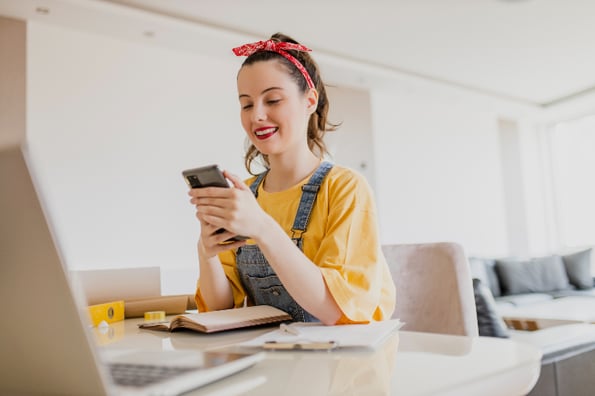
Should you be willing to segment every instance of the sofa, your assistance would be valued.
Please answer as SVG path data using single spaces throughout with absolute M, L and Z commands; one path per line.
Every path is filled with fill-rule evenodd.
M 595 283 L 591 272 L 593 256 L 590 248 L 571 253 L 523 259 L 472 257 L 468 259 L 472 276 L 480 336 L 505 337 L 532 344 L 540 348 L 543 353 L 541 372 L 539 379 L 529 395 L 538 396 L 590 395 L 595 394 L 595 323 L 595 313 L 585 312 L 586 316 L 592 315 L 593 320 L 585 320 L 584 315 L 578 315 L 571 305 L 585 302 L 595 308 Z M 548 320 L 525 320 L 511 319 L 517 317 L 543 317 L 544 312 L 548 313 Z M 554 309 L 564 303 L 567 313 Z M 556 312 L 561 313 L 559 318 L 554 317 Z M 576 296 L 585 297 L 577 300 Z
M 552 255 L 525 259 L 513 258 L 486 258 L 470 257 L 469 261 L 472 277 L 481 280 L 483 284 L 488 286 L 496 302 L 499 307 L 521 306 L 569 296 L 584 296 L 595 297 L 595 280 L 591 273 L 592 263 L 592 248 L 564 255 Z

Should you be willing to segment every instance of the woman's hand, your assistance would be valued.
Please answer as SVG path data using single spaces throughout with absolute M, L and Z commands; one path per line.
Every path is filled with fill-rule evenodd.
M 217 231 L 222 229 L 212 225 L 201 220 L 197 211 L 197 217 L 201 224 L 201 235 L 198 246 L 200 255 L 205 258 L 208 259 L 213 257 L 224 251 L 237 248 L 244 245 L 247 242 L 243 240 L 237 241 L 233 241 L 225 242 L 230 238 L 234 236 L 234 234 L 227 231 Z
M 259 229 L 268 217 L 258 204 L 249 187 L 245 185 L 243 181 L 236 176 L 225 171 L 223 175 L 233 183 L 232 188 L 210 187 L 192 189 L 188 192 L 191 197 L 190 201 L 196 208 L 196 216 L 201 224 L 201 239 L 203 251 L 206 257 L 211 257 L 222 251 L 233 249 L 245 245 L 245 241 L 231 242 L 224 242 L 235 235 L 244 235 L 248 236 L 257 235 Z M 218 233 L 219 229 L 225 229 L 225 231 Z

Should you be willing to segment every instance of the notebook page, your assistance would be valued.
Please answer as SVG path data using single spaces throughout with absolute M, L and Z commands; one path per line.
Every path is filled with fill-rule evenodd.
M 193 321 L 194 321 L 203 325 L 207 328 L 215 328 L 226 327 L 234 324 L 249 323 L 261 320 L 265 318 L 276 317 L 286 315 L 286 313 L 274 307 L 263 305 L 255 306 L 233 309 L 215 311 L 193 314 L 182 315 Z

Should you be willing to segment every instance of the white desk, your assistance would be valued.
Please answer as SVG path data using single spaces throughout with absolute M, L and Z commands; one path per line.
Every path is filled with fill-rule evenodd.
M 192 392 L 191 395 L 221 395 L 230 396 L 236 394 L 265 396 L 320 395 L 401 395 L 409 396 L 426 395 L 510 395 L 524 395 L 531 389 L 537 380 L 540 370 L 541 352 L 533 346 L 508 340 L 479 337 L 462 337 L 400 331 L 392 336 L 376 351 L 349 351 L 313 352 L 299 351 L 295 352 L 277 351 L 267 352 L 265 360 L 247 370 Z M 207 335 L 189 332 L 169 333 L 138 329 L 135 325 L 141 321 L 133 319 L 113 324 L 106 334 L 102 334 L 95 328 L 94 333 L 102 348 L 189 349 L 214 349 L 218 348 L 235 349 L 232 345 L 271 330 L 271 328 L 234 331 Z

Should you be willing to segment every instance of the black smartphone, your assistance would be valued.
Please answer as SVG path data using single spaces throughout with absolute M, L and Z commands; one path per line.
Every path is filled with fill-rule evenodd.
M 217 165 L 209 165 L 207 166 L 199 167 L 197 168 L 184 170 L 182 173 L 189 187 L 193 188 L 212 187 L 230 187 L 222 172 Z
M 206 166 L 184 170 L 182 174 L 187 184 L 190 188 L 219 187 L 229 188 L 230 187 L 221 170 L 217 165 L 208 165 Z M 249 239 L 249 237 L 237 235 L 227 240 L 224 242 L 240 241 Z M 221 233 L 226 231 L 222 228 L 216 231 L 216 233 Z

